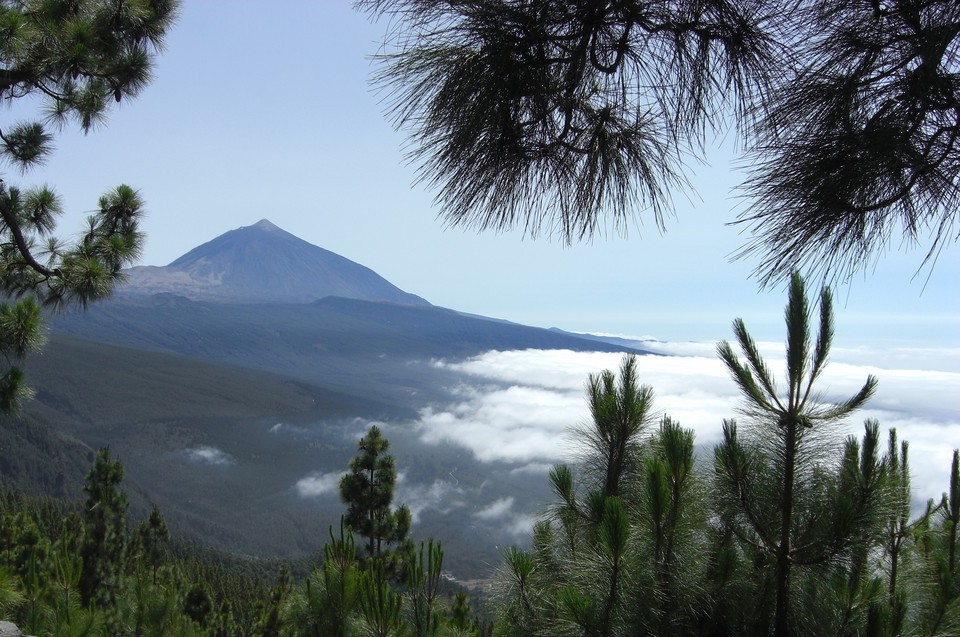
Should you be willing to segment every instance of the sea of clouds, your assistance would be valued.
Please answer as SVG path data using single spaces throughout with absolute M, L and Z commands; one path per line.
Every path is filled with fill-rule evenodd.
M 449 371 L 458 384 L 448 388 L 452 400 L 423 408 L 414 424 L 378 423 L 388 438 L 413 435 L 424 445 L 459 445 L 480 462 L 519 481 L 545 478 L 554 463 L 575 462 L 580 451 L 576 430 L 589 422 L 584 390 L 588 375 L 619 368 L 624 354 L 559 350 L 525 350 L 521 351 L 490 351 L 464 361 L 432 361 L 432 366 Z M 822 401 L 835 402 L 854 396 L 871 374 L 879 379 L 878 389 L 867 405 L 835 430 L 838 445 L 846 435 L 862 436 L 864 419 L 879 420 L 885 444 L 889 429 L 896 428 L 900 440 L 909 440 L 915 509 L 946 491 L 952 453 L 960 444 L 960 348 L 905 348 L 833 347 L 829 364 L 815 386 Z M 715 342 L 665 342 L 638 338 L 632 345 L 654 354 L 637 356 L 638 379 L 654 389 L 656 420 L 664 414 L 695 431 L 701 469 L 706 473 L 725 418 L 739 418 L 740 393 L 716 354 Z M 473 523 L 504 532 L 522 542 L 545 504 L 523 504 L 509 494 L 487 491 L 484 484 L 462 484 L 453 472 L 425 485 L 408 480 L 404 467 L 400 465 L 395 500 L 409 505 L 416 523 L 424 513 L 468 515 Z M 336 498 L 341 471 L 314 472 L 299 479 L 294 488 L 302 498 Z M 783 343 L 761 342 L 759 346 L 770 370 L 781 379 L 785 372 Z M 194 450 L 199 460 L 216 463 L 228 460 L 208 449 Z M 351 435 L 359 438 L 371 423 L 361 423 Z
M 416 425 L 421 440 L 426 444 L 453 443 L 466 448 L 480 461 L 510 463 L 515 472 L 545 473 L 553 463 L 575 460 L 578 450 L 574 429 L 588 420 L 584 390 L 588 374 L 619 369 L 622 354 L 557 350 L 527 350 L 523 351 L 491 351 L 462 362 L 434 361 L 434 365 L 460 373 L 461 384 L 453 388 L 455 402 L 423 409 Z M 888 430 L 895 427 L 900 439 L 909 441 L 915 501 L 937 498 L 946 490 L 952 453 L 960 444 L 960 349 L 860 348 L 834 347 L 829 364 L 816 385 L 824 402 L 838 401 L 856 394 L 871 373 L 879 379 L 879 386 L 871 401 L 838 429 L 838 439 L 850 434 L 861 436 L 866 418 L 878 419 L 885 442 Z M 636 346 L 660 354 L 637 357 L 638 377 L 655 390 L 655 412 L 672 417 L 683 426 L 694 429 L 699 450 L 709 452 L 720 439 L 723 419 L 738 417 L 739 392 L 715 353 L 716 343 L 671 343 L 643 340 Z M 785 372 L 783 343 L 759 343 L 769 368 L 782 379 Z M 481 514 L 487 519 L 511 510 L 508 502 L 493 503 Z

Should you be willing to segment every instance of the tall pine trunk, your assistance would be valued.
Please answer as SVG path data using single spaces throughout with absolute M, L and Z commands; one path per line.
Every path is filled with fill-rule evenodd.
M 776 588 L 775 637 L 789 637 L 789 625 L 788 624 L 791 564 L 791 531 L 793 519 L 794 499 L 794 485 L 796 454 L 797 430 L 798 424 L 795 418 L 783 418 L 783 425 L 786 429 L 783 486 L 781 505 L 781 518 L 780 539 L 777 553 L 776 572 Z

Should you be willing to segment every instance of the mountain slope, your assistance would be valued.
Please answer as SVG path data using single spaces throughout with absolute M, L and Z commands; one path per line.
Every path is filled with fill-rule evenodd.
M 545 477 L 511 473 L 511 466 L 482 462 L 456 444 L 422 444 L 415 422 L 416 413 L 361 397 L 342 394 L 298 380 L 190 358 L 106 345 L 54 334 L 43 354 L 29 360 L 27 373 L 37 398 L 26 405 L 28 422 L 0 419 L 0 486 L 12 486 L 37 494 L 65 494 L 79 501 L 84 476 L 98 447 L 108 445 L 125 466 L 124 488 L 130 498 L 132 517 L 142 520 L 154 504 L 160 507 L 174 533 L 228 551 L 257 556 L 298 558 L 318 551 L 344 511 L 336 489 L 337 480 L 356 452 L 357 439 L 373 421 L 382 427 L 391 441 L 391 451 L 405 475 L 400 484 L 413 508 L 430 494 L 431 485 L 455 475 L 458 483 L 481 492 L 485 499 L 508 497 L 531 509 L 550 495 Z M 454 510 L 429 509 L 417 515 L 416 536 L 442 538 L 447 551 L 446 567 L 466 578 L 482 577 L 499 558 L 501 545 L 517 540 L 498 520 L 488 521 L 469 515 L 482 505 L 464 503 Z M 436 386 L 456 386 L 459 382 L 452 371 L 433 370 Z M 373 383 L 387 371 L 369 365 L 364 368 Z
M 125 464 L 124 488 L 130 496 L 134 517 L 144 517 L 153 503 L 158 505 L 177 534 L 206 542 L 225 550 L 257 555 L 295 557 L 318 549 L 327 524 L 334 523 L 341 508 L 337 499 L 331 498 L 322 524 L 317 509 L 296 495 L 295 482 L 316 469 L 335 471 L 345 467 L 355 443 L 344 429 L 357 419 L 410 417 L 412 413 L 284 377 L 186 357 L 128 349 L 53 335 L 42 354 L 29 359 L 26 372 L 37 397 L 26 404 L 23 418 L 0 417 L 0 440 L 6 453 L 0 455 L 0 485 L 16 487 L 27 492 L 82 497 L 81 487 L 95 450 L 106 445 Z
M 53 317 L 52 327 L 58 333 L 119 346 L 177 354 L 290 376 L 343 393 L 384 402 L 402 408 L 418 407 L 430 399 L 448 398 L 430 363 L 433 359 L 461 359 L 495 349 L 568 349 L 578 351 L 625 351 L 626 348 L 526 326 L 468 317 L 447 309 L 430 306 L 409 306 L 331 297 L 309 304 L 213 304 L 171 295 L 158 295 L 143 299 L 121 299 L 96 304 L 85 311 Z
M 404 292 L 368 268 L 327 250 L 311 244 L 281 229 L 265 219 L 253 225 L 233 230 L 195 248 L 166 266 L 139 266 L 127 270 L 128 280 L 117 292 L 122 296 L 143 296 L 158 293 L 174 293 L 195 300 L 218 302 L 280 302 L 305 303 L 329 296 L 385 301 L 404 304 L 429 305 L 426 301 L 415 295 Z

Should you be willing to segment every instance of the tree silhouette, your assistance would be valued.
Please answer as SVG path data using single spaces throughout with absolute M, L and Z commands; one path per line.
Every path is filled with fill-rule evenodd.
M 752 97 L 761 93 L 776 58 L 763 3 L 687 2 L 580 2 L 483 0 L 463 3 L 422 0 L 362 0 L 355 4 L 375 16 L 388 15 L 392 31 L 386 39 L 391 46 L 377 80 L 392 99 L 391 115 L 397 127 L 409 129 L 414 142 L 412 158 L 420 164 L 423 181 L 438 187 L 442 214 L 453 224 L 499 229 L 521 226 L 531 235 L 554 232 L 569 241 L 590 237 L 605 221 L 625 230 L 632 212 L 649 207 L 660 227 L 670 207 L 671 189 L 684 183 L 683 168 L 686 153 L 703 144 L 707 130 L 728 106 L 746 117 Z
M 153 584 L 157 585 L 157 574 L 166 554 L 166 546 L 170 539 L 170 533 L 165 521 L 158 507 L 154 505 L 147 520 L 139 525 L 137 532 L 138 547 L 151 570 Z
M 761 257 L 756 272 L 763 284 L 786 279 L 801 266 L 839 277 L 868 267 L 890 245 L 915 243 L 931 235 L 927 259 L 935 259 L 941 246 L 955 240 L 960 198 L 960 5 L 955 0 L 707 1 L 673 0 L 564 3 L 556 0 L 358 0 L 355 5 L 389 24 L 375 82 L 384 90 L 392 123 L 412 137 L 410 159 L 419 166 L 421 181 L 437 189 L 441 213 L 450 224 L 497 230 L 521 226 L 529 235 L 556 234 L 569 241 L 591 237 L 599 228 L 625 232 L 636 214 L 649 210 L 660 228 L 671 209 L 671 190 L 687 185 L 689 159 L 702 159 L 708 137 L 734 129 L 741 134 L 749 176 L 743 188 L 751 203 L 738 220 L 754 233 L 741 254 Z
M 958 237 L 956 224 L 960 208 L 960 4 L 952 0 L 840 0 L 833 2 L 800 2 L 792 19 L 794 62 L 788 73 L 778 75 L 748 161 L 750 176 L 745 189 L 752 203 L 740 220 L 754 229 L 754 238 L 742 254 L 761 257 L 756 270 L 764 281 L 787 276 L 794 269 L 823 272 L 834 270 L 841 276 L 868 269 L 889 245 L 916 244 L 930 236 L 926 259 L 934 261 L 941 247 Z

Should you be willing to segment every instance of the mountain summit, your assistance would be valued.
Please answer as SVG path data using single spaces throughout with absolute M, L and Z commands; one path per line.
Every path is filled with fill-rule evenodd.
M 194 300 L 235 303 L 251 303 L 274 302 L 307 303 L 329 296 L 417 305 L 429 305 L 424 299 L 401 290 L 370 269 L 334 253 L 309 243 L 263 219 L 252 225 L 229 231 L 193 249 L 166 266 L 138 266 L 125 271 L 129 279 L 116 291 L 123 296 L 141 296 L 162 293 L 172 293 Z

